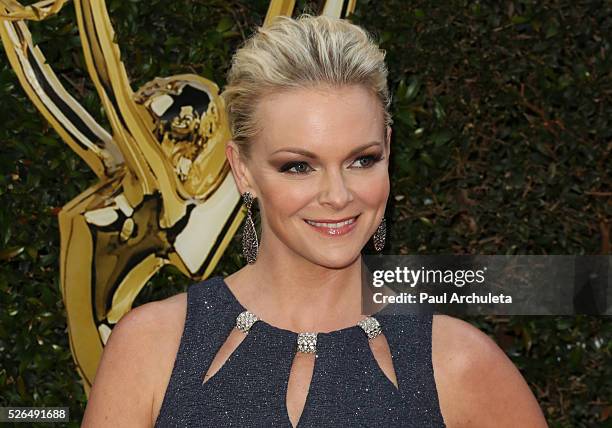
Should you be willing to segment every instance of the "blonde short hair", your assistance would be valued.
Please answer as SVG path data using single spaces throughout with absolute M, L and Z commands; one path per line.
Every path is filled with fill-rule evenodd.
M 392 121 L 389 111 L 390 96 L 387 84 L 387 68 L 384 60 L 386 52 L 378 47 L 368 32 L 347 20 L 305 14 L 296 19 L 279 15 L 269 27 L 258 29 L 234 55 L 224 91 L 221 95 L 226 105 L 233 140 L 238 144 L 242 156 L 249 157 L 248 141 L 258 133 L 258 128 L 254 117 L 257 101 L 267 94 L 289 89 L 315 87 L 320 85 L 339 86 L 358 84 L 374 92 L 380 100 L 384 111 L 385 125 L 391 125 Z

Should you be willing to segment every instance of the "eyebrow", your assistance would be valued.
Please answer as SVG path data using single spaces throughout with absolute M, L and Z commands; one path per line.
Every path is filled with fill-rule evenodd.
M 290 152 L 300 154 L 313 159 L 317 159 L 318 157 L 317 155 L 311 152 L 298 147 L 290 147 L 286 148 L 283 148 L 275 151 L 271 154 L 275 154 L 279 152 Z M 372 146 L 378 145 L 382 147 L 382 143 L 378 141 L 367 143 L 358 147 L 354 149 L 349 153 L 349 157 L 362 151 Z

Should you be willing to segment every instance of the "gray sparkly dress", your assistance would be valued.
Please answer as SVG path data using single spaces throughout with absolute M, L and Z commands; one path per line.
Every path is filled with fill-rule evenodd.
M 246 312 L 220 275 L 188 286 L 186 322 L 172 372 L 155 427 L 292 427 L 286 407 L 287 384 L 292 363 L 297 351 L 298 334 L 257 320 L 248 328 L 248 334 L 218 371 L 203 384 L 203 377 L 216 354 L 237 323 L 238 316 Z M 445 427 L 441 413 L 434 379 L 431 352 L 432 315 L 400 315 L 384 314 L 387 307 L 373 315 L 389 344 L 399 389 L 385 375 L 371 351 L 367 329 L 357 325 L 316 336 L 316 360 L 309 391 L 297 427 Z

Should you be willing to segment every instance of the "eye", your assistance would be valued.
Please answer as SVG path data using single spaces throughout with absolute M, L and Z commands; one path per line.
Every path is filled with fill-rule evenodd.
M 355 162 L 361 162 L 361 166 L 357 166 L 357 168 L 368 168 L 372 166 L 379 161 L 382 160 L 382 155 L 367 155 L 357 158 Z
M 304 174 L 308 172 L 310 168 L 311 169 L 309 165 L 305 162 L 290 162 L 280 167 L 280 172 L 288 172 L 291 174 Z

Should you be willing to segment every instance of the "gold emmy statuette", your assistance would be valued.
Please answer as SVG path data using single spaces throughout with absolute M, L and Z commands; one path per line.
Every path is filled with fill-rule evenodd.
M 110 124 L 110 132 L 98 124 L 91 116 L 65 89 L 32 39 L 26 21 L 40 21 L 59 12 L 68 0 L 45 0 L 26 7 L 14 0 L 0 0 L 0 36 L 10 63 L 27 95 L 64 141 L 85 161 L 98 177 L 98 181 L 63 207 L 59 214 L 61 243 L 60 268 L 61 290 L 67 313 L 71 351 L 88 396 L 101 354 L 114 325 L 130 310 L 137 295 L 151 277 L 164 265 L 171 264 L 195 281 L 207 278 L 215 267 L 245 215 L 224 151 L 230 133 L 224 106 L 215 83 L 194 74 L 184 74 L 152 80 L 133 92 L 122 60 L 104 0 L 74 0 L 78 24 L 86 65 Z M 344 18 L 354 11 L 355 0 L 325 2 L 321 13 Z M 264 24 L 268 25 L 277 15 L 292 15 L 295 1 L 271 0 Z

